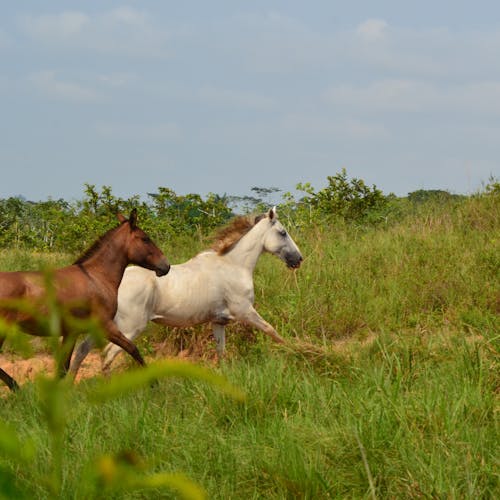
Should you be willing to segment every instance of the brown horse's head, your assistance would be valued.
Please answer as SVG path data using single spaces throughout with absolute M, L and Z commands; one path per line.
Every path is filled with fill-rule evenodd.
M 122 224 L 128 224 L 130 231 L 128 245 L 128 260 L 132 263 L 151 270 L 155 271 L 157 276 L 162 276 L 167 274 L 170 269 L 170 265 L 162 252 L 154 243 L 144 231 L 137 226 L 137 211 L 134 207 L 128 220 L 119 213 L 117 217 Z

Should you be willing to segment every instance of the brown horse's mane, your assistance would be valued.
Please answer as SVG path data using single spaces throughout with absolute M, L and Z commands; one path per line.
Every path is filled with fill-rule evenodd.
M 82 264 L 95 255 L 114 234 L 122 224 L 113 228 L 109 230 L 98 238 L 73 264 L 76 265 Z
M 252 229 L 255 225 L 263 216 L 254 217 L 248 216 L 239 216 L 232 220 L 229 225 L 219 230 L 211 247 L 215 251 L 220 255 L 223 255 L 230 251 L 239 240 Z

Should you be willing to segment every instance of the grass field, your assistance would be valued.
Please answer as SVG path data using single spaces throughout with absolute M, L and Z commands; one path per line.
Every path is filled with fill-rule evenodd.
M 288 340 L 284 346 L 274 345 L 260 334 L 235 324 L 228 328 L 228 359 L 218 368 L 198 354 L 201 350 L 213 352 L 206 327 L 170 332 L 152 328 L 150 338 L 157 341 L 169 335 L 166 348 L 175 354 L 181 338 L 184 351 L 246 393 L 243 403 L 224 395 L 213 384 L 184 378 L 165 378 L 155 385 L 96 404 L 88 401 L 99 382 L 98 377 L 61 391 L 58 410 L 46 407 L 50 399 L 37 384 L 26 384 L 19 393 L 2 398 L 0 417 L 32 451 L 29 459 L 15 456 L 0 439 L 0 491 L 8 498 L 162 498 L 176 497 L 172 490 L 125 480 L 131 467 L 145 475 L 181 472 L 205 490 L 207 498 L 471 498 L 498 498 L 499 435 L 498 422 L 500 302 L 500 206 L 498 198 L 482 196 L 443 206 L 426 206 L 377 228 L 314 224 L 289 229 L 306 258 L 300 271 L 291 273 L 275 258 L 263 255 L 255 274 L 256 308 Z M 74 256 L 37 255 L 5 251 L 0 254 L 0 269 L 28 269 L 68 263 Z M 173 263 L 183 261 L 203 246 L 198 240 L 186 245 L 163 249 Z M 119 478 L 123 472 L 123 481 L 108 482 L 104 457 L 111 457 Z M 142 339 L 141 350 L 150 351 L 153 343 Z

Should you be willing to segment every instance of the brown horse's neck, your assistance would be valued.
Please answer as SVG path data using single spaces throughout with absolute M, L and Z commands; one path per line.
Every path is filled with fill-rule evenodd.
M 93 276 L 98 276 L 108 282 L 117 289 L 121 281 L 125 269 L 129 263 L 125 242 L 127 236 L 120 225 L 115 231 L 111 231 L 101 238 L 97 244 L 84 254 L 84 256 L 75 262 L 83 271 Z

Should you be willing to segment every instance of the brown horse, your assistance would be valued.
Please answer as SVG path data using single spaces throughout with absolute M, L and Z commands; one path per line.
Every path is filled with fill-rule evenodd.
M 128 264 L 132 263 L 155 271 L 159 277 L 168 273 L 170 265 L 161 251 L 137 225 L 137 211 L 133 209 L 129 219 L 118 214 L 120 224 L 103 235 L 72 265 L 54 271 L 51 278 L 57 303 L 67 308 L 73 318 L 96 318 L 103 329 L 108 340 L 124 349 L 141 365 L 145 364 L 143 359 L 136 346 L 121 333 L 113 321 L 117 308 L 117 293 L 124 271 Z M 31 304 L 42 304 L 47 294 L 46 277 L 42 272 L 20 272 L 0 272 L 0 317 L 8 323 L 16 323 L 27 333 L 41 337 L 49 334 L 40 327 L 39 322 L 23 308 L 11 306 L 23 299 Z M 76 339 L 76 335 L 70 331 L 69 322 L 62 320 L 60 327 L 65 356 L 59 375 L 66 373 L 68 369 Z M 0 367 L 0 378 L 12 391 L 18 388 L 17 382 Z M 0 349 L 6 337 L 0 336 Z

